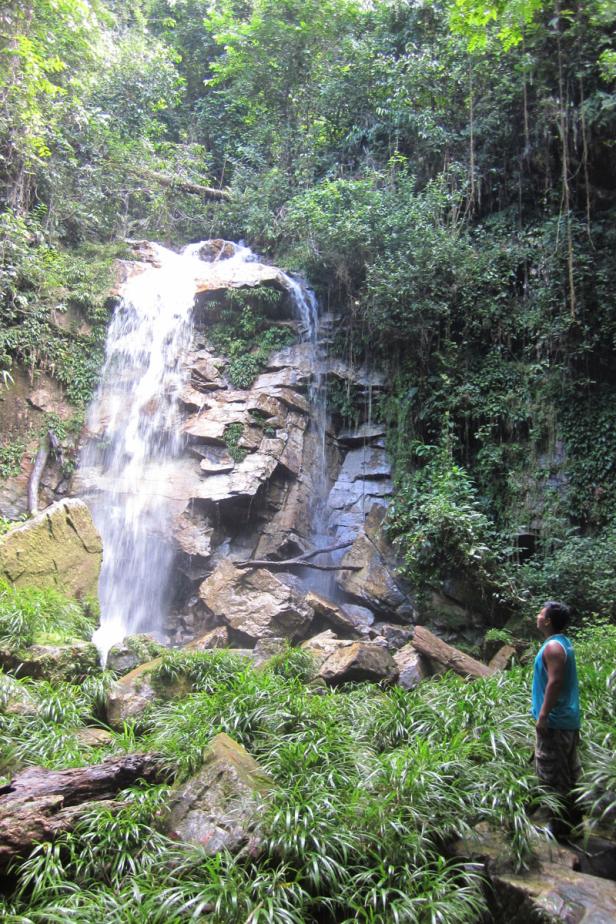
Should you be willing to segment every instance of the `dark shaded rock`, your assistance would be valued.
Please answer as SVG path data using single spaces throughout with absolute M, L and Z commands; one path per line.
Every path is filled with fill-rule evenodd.
M 222 732 L 215 736 L 205 751 L 203 764 L 199 772 L 181 786 L 172 794 L 166 814 L 163 819 L 163 828 L 173 838 L 202 849 L 210 855 L 224 849 L 235 852 L 249 843 L 253 850 L 257 849 L 259 841 L 258 820 L 264 797 L 273 782 L 242 746 Z
M 414 629 L 394 623 L 380 622 L 375 622 L 372 626 L 372 632 L 376 633 L 385 639 L 390 648 L 395 649 L 400 649 L 409 642 L 413 634 Z
M 306 602 L 314 611 L 315 615 L 350 639 L 358 638 L 366 634 L 369 630 L 369 623 L 364 615 L 362 619 L 363 613 L 373 614 L 361 607 L 349 607 L 339 606 L 317 593 L 311 592 L 306 595 Z M 354 610 L 356 610 L 363 611 L 359 616 Z
M 253 650 L 253 655 L 255 666 L 259 666 L 265 663 L 275 656 L 282 653 L 288 649 L 288 640 L 284 638 L 264 638 L 258 640 Z
M 564 922 L 568 924 L 612 924 L 616 919 L 616 883 L 580 872 L 578 851 L 563 847 L 551 841 L 537 837 L 533 844 L 536 861 L 535 866 L 527 872 L 515 872 L 512 867 L 511 851 L 502 833 L 491 828 L 484 822 L 477 825 L 470 836 L 455 842 L 450 849 L 454 857 L 482 862 L 487 877 L 493 886 L 495 919 L 510 924 L 527 924 L 531 922 Z
M 186 650 L 199 651 L 228 648 L 230 643 L 228 628 L 225 626 L 220 626 L 211 630 L 200 637 L 188 643 L 184 646 Z
M 336 581 L 341 588 L 359 603 L 378 613 L 393 614 L 408 602 L 373 542 L 365 535 L 360 535 L 344 557 L 341 564 L 346 567 L 350 566 L 359 570 L 338 571 Z

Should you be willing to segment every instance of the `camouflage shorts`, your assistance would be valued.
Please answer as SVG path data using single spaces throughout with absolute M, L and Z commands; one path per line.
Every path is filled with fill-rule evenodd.
M 564 797 L 570 797 L 571 792 L 578 780 L 581 769 L 578 754 L 579 731 L 549 728 L 537 730 L 536 738 L 535 759 L 535 767 L 537 775 L 544 785 Z

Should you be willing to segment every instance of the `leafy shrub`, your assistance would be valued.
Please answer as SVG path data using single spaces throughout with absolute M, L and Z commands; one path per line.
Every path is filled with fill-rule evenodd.
M 223 434 L 223 438 L 229 454 L 235 462 L 241 462 L 246 456 L 248 451 L 245 447 L 241 447 L 239 444 L 243 434 L 243 424 L 237 421 L 226 426 Z
M 415 451 L 428 456 L 427 464 L 412 473 L 400 476 L 397 492 L 388 512 L 387 525 L 388 534 L 402 555 L 406 575 L 420 587 L 458 572 L 471 575 L 475 580 L 488 584 L 493 581 L 495 571 L 499 563 L 497 538 L 492 523 L 481 509 L 477 492 L 470 477 L 463 467 L 455 462 L 446 446 L 439 447 L 417 446 Z

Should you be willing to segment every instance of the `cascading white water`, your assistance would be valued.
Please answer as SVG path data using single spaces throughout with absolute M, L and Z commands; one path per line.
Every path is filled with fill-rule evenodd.
M 101 625 L 94 637 L 104 663 L 110 647 L 130 634 L 141 632 L 162 636 L 170 603 L 174 551 L 169 539 L 174 511 L 173 500 L 167 489 L 174 463 L 182 448 L 178 398 L 183 385 L 183 359 L 192 339 L 192 310 L 197 287 L 210 277 L 214 288 L 220 284 L 221 270 L 226 284 L 242 284 L 256 258 L 247 247 L 235 245 L 224 247 L 224 258 L 205 263 L 199 255 L 204 243 L 197 243 L 177 254 L 158 245 L 151 245 L 156 262 L 131 278 L 123 287 L 123 298 L 115 313 L 108 332 L 105 363 L 100 386 L 88 414 L 88 428 L 93 436 L 83 450 L 78 479 L 91 507 L 95 523 L 103 538 L 104 558 L 100 581 Z M 294 302 L 311 349 L 314 378 L 312 397 L 319 452 L 314 475 L 314 534 L 325 533 L 325 501 L 327 493 L 325 455 L 325 395 L 320 371 L 317 304 L 313 294 L 285 273 L 278 276 Z
M 149 266 L 125 284 L 122 301 L 116 311 L 108 331 L 102 380 L 88 416 L 88 428 L 94 435 L 83 451 L 81 466 L 94 493 L 89 497 L 93 516 L 103 540 L 104 558 L 99 587 L 102 618 L 94 638 L 104 662 L 108 649 L 128 634 L 145 631 L 160 635 L 168 602 L 169 576 L 174 554 L 167 540 L 170 507 L 161 487 L 160 469 L 180 452 L 181 442 L 177 414 L 177 397 L 182 385 L 181 358 L 190 344 L 192 331 L 191 313 L 194 299 L 196 269 L 202 265 L 191 246 L 181 256 L 155 245 L 158 266 Z
M 313 373 L 310 386 L 311 422 L 316 438 L 316 450 L 312 475 L 312 483 L 313 491 L 310 529 L 312 542 L 315 548 L 325 548 L 332 543 L 328 528 L 327 501 L 329 491 L 327 458 L 326 453 L 327 397 L 324 350 L 320 339 L 320 323 L 317 299 L 313 292 L 291 277 L 285 276 L 286 283 L 290 293 L 301 322 L 303 338 L 310 344 L 310 365 Z M 335 582 L 332 572 L 311 571 L 305 576 L 311 587 L 326 596 L 335 596 Z M 331 560 L 321 558 L 319 563 L 323 564 Z

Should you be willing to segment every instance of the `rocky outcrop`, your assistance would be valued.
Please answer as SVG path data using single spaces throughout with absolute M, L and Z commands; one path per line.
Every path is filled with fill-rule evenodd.
M 395 678 L 397 671 L 396 665 L 391 655 L 387 649 L 373 642 L 356 642 L 340 648 L 329 656 L 320 667 L 319 676 L 329 684 L 336 685 L 343 682 L 379 681 L 391 681 Z
M 352 605 L 338 605 L 319 594 L 311 591 L 306 597 L 306 602 L 314 611 L 316 617 L 341 633 L 345 638 L 352 639 L 367 636 L 374 621 L 374 616 L 369 609 Z
M 236 568 L 228 560 L 224 560 L 209 578 L 202 583 L 199 592 L 200 598 L 213 614 L 242 636 L 254 640 L 283 636 L 289 639 L 297 639 L 305 634 L 313 618 L 313 610 L 298 593 L 265 569 L 243 571 Z
M 191 651 L 202 651 L 227 648 L 230 644 L 229 632 L 227 626 L 219 626 L 201 636 L 186 644 L 185 649 Z
M 402 612 L 408 607 L 408 599 L 401 591 L 394 577 L 371 539 L 363 533 L 355 541 L 342 560 L 341 565 L 359 569 L 340 571 L 337 580 L 338 586 L 357 602 L 379 613 L 390 615 Z
M 173 793 L 162 821 L 163 828 L 172 838 L 201 849 L 208 854 L 214 854 L 224 849 L 234 853 L 247 845 L 254 853 L 259 846 L 258 823 L 263 800 L 272 782 L 258 764 L 242 746 L 222 732 L 215 736 L 204 753 L 202 769 Z
M 526 872 L 515 872 L 512 865 L 510 849 L 502 833 L 482 822 L 475 827 L 470 835 L 452 845 L 451 852 L 456 858 L 478 862 L 483 866 L 483 873 L 492 886 L 495 917 L 510 924 L 525 924 L 529 921 L 562 922 L 569 924 L 608 924 L 616 919 L 616 883 L 579 871 L 580 859 L 577 852 L 536 837 L 532 842 L 535 858 L 533 868 Z
M 310 638 L 303 642 L 300 647 L 308 652 L 312 655 L 319 667 L 334 653 L 340 649 L 348 647 L 353 644 L 353 640 L 346 640 L 337 638 L 332 630 L 326 630 Z
M 11 530 L 0 538 L 0 574 L 16 586 L 27 586 L 42 589 L 53 588 L 78 599 L 97 595 L 98 580 L 102 559 L 102 545 L 86 503 L 77 499 L 69 499 L 55 503 L 29 521 Z

